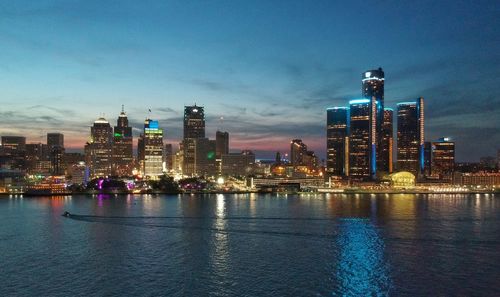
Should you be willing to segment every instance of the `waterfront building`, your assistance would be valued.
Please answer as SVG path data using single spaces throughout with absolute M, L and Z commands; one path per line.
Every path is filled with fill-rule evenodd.
M 397 108 L 397 165 L 399 171 L 408 171 L 419 177 L 423 174 L 424 170 L 424 100 L 422 97 L 414 101 L 398 103 Z
M 432 142 L 432 166 L 431 164 L 432 175 L 444 181 L 452 181 L 455 165 L 455 143 L 448 138 L 440 138 L 438 141 Z
M 60 146 L 56 145 L 58 146 L 53 146 L 50 150 L 50 171 L 51 175 L 57 176 L 59 175 L 63 175 L 65 171 L 64 161 L 64 157 L 65 151 L 64 147 Z
M 414 188 L 416 184 L 416 180 L 415 175 L 409 172 L 404 171 L 400 171 L 389 175 L 390 180 L 390 184 L 392 188 L 407 189 Z
M 326 171 L 328 176 L 348 176 L 349 162 L 349 109 L 346 107 L 334 107 L 327 109 L 327 152 Z
M 376 158 L 377 162 L 377 171 L 387 172 L 388 173 L 392 172 L 392 154 L 390 154 L 389 149 L 392 153 L 393 140 L 392 133 L 392 117 L 393 113 L 391 109 L 385 109 L 384 96 L 384 92 L 385 74 L 381 67 L 373 70 L 369 70 L 362 73 L 362 97 L 370 99 L 375 98 L 376 102 L 376 136 L 377 144 L 376 142 L 377 156 Z M 388 128 L 390 128 L 390 134 Z
M 467 186 L 496 186 L 496 187 L 500 186 L 500 172 L 478 172 L 474 173 L 458 173 L 454 174 L 454 184 L 462 185 Z
M 77 185 L 85 185 L 89 180 L 89 173 L 88 168 L 85 163 L 86 162 L 77 162 L 79 163 L 74 163 L 67 167 L 68 169 L 68 175 L 70 178 L 71 183 Z
M 255 164 L 255 154 L 251 151 L 245 150 L 240 153 L 235 153 L 223 154 L 221 157 L 221 164 L 222 171 L 221 171 L 223 175 L 232 176 L 246 176 L 253 173 L 253 171 Z
M 157 120 L 146 119 L 144 123 L 144 128 L 140 138 L 138 151 L 140 152 L 139 157 L 140 158 L 141 170 L 144 176 L 152 179 L 156 179 L 163 174 L 163 129 L 159 128 L 159 124 Z
M 205 138 L 195 138 L 194 141 L 194 150 L 195 154 L 194 167 L 194 174 L 198 176 L 212 176 L 216 175 L 217 171 L 216 162 L 216 141 Z
M 91 127 L 91 136 L 85 147 L 86 163 L 89 167 L 90 171 L 90 175 L 92 178 L 99 177 L 105 177 L 111 175 L 112 171 L 112 149 L 113 137 L 112 128 L 108 121 L 102 117 L 97 119 Z
M 37 143 L 30 143 L 26 145 L 26 153 L 25 158 L 27 173 L 33 175 L 48 175 L 50 172 L 50 167 L 49 152 L 47 144 Z
M 374 179 L 376 172 L 376 116 L 377 104 L 374 96 L 372 99 L 363 99 L 351 100 L 349 103 L 350 107 L 349 144 L 349 175 L 352 180 L 365 181 Z
M 377 159 L 377 171 L 391 173 L 393 172 L 393 113 L 393 109 L 388 108 L 384 108 L 383 120 L 381 129 L 379 145 Z
M 182 166 L 183 164 L 183 174 L 188 176 L 192 176 L 196 174 L 196 150 L 196 139 L 205 138 L 205 122 L 204 107 L 198 106 L 196 104 L 192 106 L 184 106 L 184 121 L 183 140 L 181 144 L 181 147 L 183 159 Z
M 61 133 L 47 133 L 47 144 L 49 152 L 50 168 L 50 173 L 53 175 L 60 175 L 64 174 L 65 169 L 64 164 L 64 155 L 65 151 L 64 146 L 64 135 Z
M 133 168 L 133 142 L 132 127 L 130 127 L 128 122 L 128 118 L 122 105 L 122 110 L 117 120 L 117 124 L 114 128 L 113 135 L 113 174 L 117 176 L 131 176 Z

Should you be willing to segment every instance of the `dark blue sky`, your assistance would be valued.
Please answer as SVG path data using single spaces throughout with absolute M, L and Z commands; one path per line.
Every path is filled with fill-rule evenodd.
M 114 124 L 123 103 L 138 133 L 149 108 L 165 130 L 168 142 L 177 142 L 182 135 L 182 105 L 196 103 L 206 108 L 208 136 L 213 137 L 218 126 L 230 132 L 232 148 L 287 151 L 290 139 L 300 137 L 322 156 L 325 149 L 325 108 L 342 104 L 361 95 L 361 71 L 383 66 L 386 76 L 386 105 L 393 108 L 397 102 L 424 96 L 427 108 L 426 139 L 433 140 L 442 136 L 452 137 L 457 143 L 457 159 L 473 161 L 484 155 L 493 155 L 500 146 L 500 6 L 498 1 L 176 1 L 15 1 L 0 3 L 0 135 L 26 134 L 29 141 L 41 141 L 41 135 L 53 131 L 65 132 L 68 146 L 81 148 L 88 137 L 90 124 L 102 113 Z

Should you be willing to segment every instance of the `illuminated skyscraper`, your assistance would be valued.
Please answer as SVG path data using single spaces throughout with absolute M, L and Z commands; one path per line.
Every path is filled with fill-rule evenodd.
M 397 162 L 399 171 L 408 171 L 420 177 L 424 172 L 425 163 L 424 156 L 424 100 L 422 97 L 414 101 L 398 103 L 397 116 Z
M 199 106 L 193 105 L 195 106 L 185 106 L 184 115 L 184 132 L 183 139 L 190 138 L 205 138 L 205 126 L 204 107 Z
M 364 98 L 370 99 L 374 96 L 377 102 L 377 113 L 376 117 L 377 121 L 376 127 L 377 135 L 377 171 L 392 172 L 392 154 L 389 158 L 389 153 L 392 153 L 392 143 L 393 139 L 392 134 L 392 129 L 390 132 L 390 137 L 387 128 L 392 127 L 392 119 L 384 125 L 384 124 L 389 118 L 390 109 L 388 112 L 384 107 L 384 90 L 385 74 L 381 67 L 377 69 L 367 71 L 362 74 L 362 94 Z
M 140 163 L 142 167 L 141 169 L 144 176 L 152 179 L 156 179 L 163 174 L 163 130 L 159 126 L 159 122 L 147 118 L 144 123 L 144 127 L 143 134 L 141 134 L 139 144 L 141 146 L 138 150 L 140 151 Z
M 389 173 L 392 173 L 393 169 L 393 110 L 389 108 L 385 108 L 384 111 L 381 134 L 379 134 L 380 138 L 378 150 L 377 161 L 377 170 Z
M 132 127 L 129 127 L 128 122 L 128 118 L 122 107 L 122 110 L 117 120 L 117 124 L 114 128 L 113 139 L 113 174 L 120 176 L 131 176 L 133 167 L 133 144 Z
M 382 108 L 384 105 L 384 73 L 381 67 L 375 70 L 371 70 L 367 71 L 362 74 L 362 96 L 365 98 L 370 98 L 375 97 L 377 101 L 380 101 Z
M 91 128 L 91 135 L 90 140 L 86 145 L 85 149 L 86 157 L 86 162 L 89 167 L 91 177 L 102 177 L 111 175 L 112 171 L 112 144 L 113 138 L 112 133 L 112 129 L 108 121 L 107 121 L 102 117 L 96 120 Z
M 326 168 L 328 176 L 348 176 L 349 146 L 349 109 L 345 107 L 335 107 L 327 109 L 327 159 Z
M 349 176 L 354 180 L 371 180 L 375 178 L 376 170 L 376 145 L 377 137 L 376 128 L 377 102 L 374 96 L 372 99 L 364 99 L 352 100 L 349 102 L 350 106 L 350 121 L 349 128 L 350 132 L 349 143 Z
M 431 167 L 432 175 L 444 181 L 452 181 L 455 165 L 455 143 L 448 138 L 440 138 L 439 140 L 432 143 L 432 160 Z
M 183 157 L 183 174 L 186 175 L 191 176 L 196 174 L 196 139 L 205 138 L 205 126 L 204 107 L 199 106 L 193 105 L 195 106 L 185 106 L 184 115 L 184 132 L 183 139 L 181 146 Z

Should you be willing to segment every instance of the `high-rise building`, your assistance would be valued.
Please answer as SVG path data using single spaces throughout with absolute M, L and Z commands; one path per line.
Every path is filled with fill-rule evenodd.
M 50 149 L 51 149 L 56 146 L 58 146 L 64 148 L 64 135 L 61 133 L 47 133 L 47 144 L 49 148 Z
M 1 136 L 1 144 L 3 159 L 1 166 L 8 169 L 23 170 L 27 170 L 26 161 L 26 138 L 21 136 Z
M 163 130 L 159 126 L 159 122 L 147 118 L 144 123 L 144 130 L 140 137 L 139 145 L 140 159 L 143 175 L 152 179 L 156 179 L 163 174 Z
M 195 154 L 195 175 L 202 176 L 213 176 L 217 173 L 216 160 L 216 141 L 205 138 L 194 138 Z
M 20 136 L 2 136 L 1 139 L 1 144 L 3 148 L 6 153 L 25 152 L 26 148 L 26 137 Z
M 50 167 L 49 152 L 47 144 L 37 143 L 30 143 L 26 145 L 26 166 L 28 174 L 37 175 L 48 175 L 50 172 Z
M 452 181 L 455 165 L 455 143 L 448 138 L 440 138 L 438 141 L 432 142 L 432 166 L 431 164 L 432 175 L 444 181 Z
M 414 101 L 398 103 L 397 116 L 397 163 L 399 171 L 408 171 L 417 176 L 421 176 L 424 172 L 424 104 L 424 100 L 422 97 Z
M 64 174 L 65 169 L 64 162 L 64 155 L 65 151 L 64 146 L 64 135 L 61 133 L 47 133 L 47 145 L 49 150 L 50 170 L 51 175 L 60 175 Z
M 229 133 L 227 132 L 220 131 L 216 131 L 216 159 L 220 159 L 222 155 L 230 153 L 229 152 Z
M 131 176 L 133 168 L 133 142 L 132 127 L 129 126 L 128 122 L 128 118 L 122 106 L 122 110 L 117 120 L 117 124 L 114 128 L 113 139 L 113 174 L 119 176 Z
M 164 151 L 164 156 L 165 168 L 167 171 L 171 171 L 174 169 L 173 167 L 175 155 L 173 151 L 173 145 L 169 143 L 170 144 L 165 144 Z
M 205 124 L 204 107 L 200 106 L 196 106 L 196 104 L 193 106 L 185 106 L 184 115 L 184 132 L 183 139 L 190 138 L 205 138 Z
M 327 162 L 326 167 L 327 175 L 332 176 L 348 176 L 349 146 L 349 109 L 346 107 L 334 107 L 327 109 Z
M 377 69 L 367 71 L 362 74 L 362 96 L 371 100 L 373 96 L 377 102 L 376 108 L 377 110 L 376 120 L 377 120 L 376 126 L 377 136 L 376 135 L 377 143 L 377 171 L 392 173 L 392 151 L 393 141 L 392 130 L 388 132 L 388 128 L 392 128 L 393 119 L 392 118 L 393 113 L 391 109 L 384 109 L 384 90 L 385 74 L 381 67 Z
M 51 150 L 50 151 L 50 173 L 53 175 L 64 175 L 65 170 L 64 161 L 65 150 L 64 147 L 58 146 L 53 146 Z
M 384 72 L 381 68 L 377 68 L 379 69 L 366 71 L 362 75 L 362 97 L 372 99 L 370 98 L 375 97 L 377 101 L 380 101 L 383 108 L 384 104 Z
M 205 138 L 205 124 L 204 107 L 198 106 L 196 104 L 193 106 L 185 106 L 184 115 L 184 127 L 183 140 L 181 144 L 181 148 L 183 157 L 183 174 L 186 175 L 191 176 L 196 174 L 196 140 L 201 138 Z
M 393 173 L 393 110 L 389 108 L 385 108 L 384 113 L 381 131 L 379 135 L 379 139 L 378 143 L 379 145 L 377 159 L 377 170 L 382 172 Z
M 349 141 L 349 175 L 352 180 L 363 180 L 365 181 L 374 179 L 377 171 L 376 162 L 377 133 L 376 128 L 377 102 L 374 96 L 372 99 L 359 99 L 350 101 L 350 121 L 349 128 L 350 132 Z
M 303 143 L 301 139 L 293 139 L 290 144 L 290 162 L 293 167 L 302 166 L 303 166 L 303 161 L 304 157 L 307 153 L 307 144 Z
M 112 128 L 108 121 L 102 117 L 96 120 L 91 128 L 91 134 L 90 141 L 85 145 L 86 163 L 90 170 L 90 175 L 92 178 L 109 176 L 112 172 L 112 149 L 113 137 Z

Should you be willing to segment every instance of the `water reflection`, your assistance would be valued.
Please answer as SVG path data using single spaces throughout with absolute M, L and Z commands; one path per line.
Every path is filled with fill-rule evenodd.
M 384 258 L 384 244 L 377 231 L 369 219 L 353 218 L 351 219 L 342 219 L 339 226 L 339 233 L 336 241 L 335 246 L 340 249 L 339 258 L 335 274 L 338 285 L 333 295 L 344 296 L 383 296 L 388 295 L 391 285 L 391 281 L 387 262 Z

